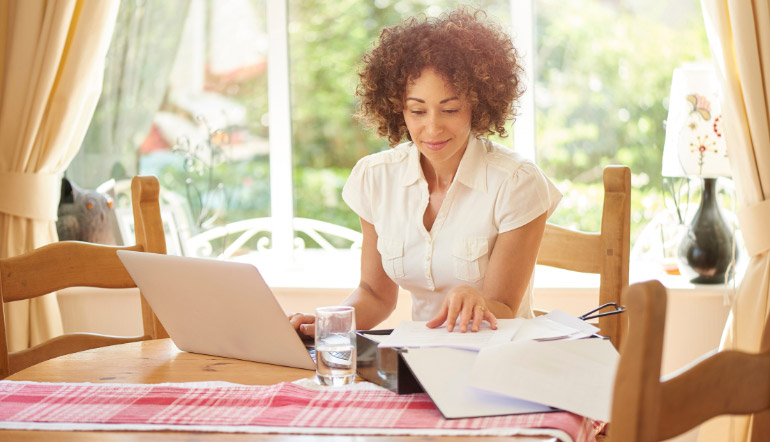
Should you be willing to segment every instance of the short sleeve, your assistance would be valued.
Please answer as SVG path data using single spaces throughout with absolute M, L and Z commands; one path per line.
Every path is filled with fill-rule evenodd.
M 369 162 L 365 156 L 353 168 L 350 175 L 343 188 L 342 193 L 342 198 L 351 209 L 361 218 L 370 223 L 373 223 L 372 209 L 371 204 L 371 188 L 368 184 L 367 179 L 367 174 Z
M 561 193 L 553 183 L 538 166 L 531 162 L 526 161 L 501 185 L 495 205 L 495 221 L 499 228 L 499 234 L 523 226 L 532 221 L 544 213 L 549 217 L 556 208 L 562 197 Z

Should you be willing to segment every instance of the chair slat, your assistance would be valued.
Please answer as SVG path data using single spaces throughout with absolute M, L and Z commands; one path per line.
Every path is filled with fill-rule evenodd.
M 600 273 L 601 234 L 580 232 L 547 223 L 537 260 L 537 264 L 549 266 L 571 271 L 587 273 Z
M 0 271 L 2 271 L 3 297 L 4 302 L 15 301 L 37 297 L 65 288 L 72 287 L 128 288 L 137 286 L 119 261 L 115 259 L 116 250 L 128 250 L 143 251 L 143 246 L 124 247 L 101 245 L 72 241 L 63 241 L 50 244 L 25 254 L 0 261 Z
M 658 429 L 658 439 L 663 440 L 681 434 L 715 416 L 726 414 L 749 414 L 764 410 L 770 410 L 770 354 L 752 354 L 735 351 L 724 351 L 712 355 L 661 384 L 661 408 Z
M 630 169 L 625 166 L 607 166 L 604 171 L 604 195 L 601 227 L 600 232 L 583 232 L 547 223 L 537 258 L 537 264 L 577 272 L 599 274 L 601 279 L 596 306 L 611 302 L 622 305 L 621 295 L 623 288 L 628 285 L 630 246 L 630 200 L 631 196 Z M 599 318 L 598 324 L 601 334 L 610 338 L 616 348 L 620 346 L 625 329 L 626 321 L 624 315 L 613 315 Z
M 623 293 L 629 311 L 629 332 L 623 344 L 615 381 L 609 435 L 611 441 L 638 442 L 651 442 L 667 440 L 684 433 L 713 417 L 722 415 L 753 414 L 751 442 L 766 441 L 770 412 L 770 349 L 764 348 L 758 353 L 727 351 L 716 353 L 696 362 L 661 381 L 660 377 L 667 301 L 666 290 L 658 280 L 631 285 Z
M 165 236 L 159 208 L 159 184 L 156 177 L 135 177 L 132 181 L 132 202 L 137 245 L 123 247 L 103 245 L 72 241 L 64 241 L 44 246 L 19 256 L 0 259 L 0 338 L 0 379 L 36 363 L 55 357 L 92 348 L 168 336 L 142 295 L 142 308 L 143 336 L 131 337 L 118 337 L 102 335 L 75 333 L 54 338 L 32 348 L 9 353 L 4 308 L 4 303 L 37 297 L 69 287 L 128 288 L 137 287 L 116 254 L 117 250 L 129 250 L 153 253 L 165 253 Z
M 13 353 L 10 359 L 10 371 L 14 373 L 43 361 L 64 355 L 91 349 L 102 347 L 151 339 L 149 335 L 130 337 L 114 336 L 86 333 L 71 333 L 53 338 L 34 347 Z

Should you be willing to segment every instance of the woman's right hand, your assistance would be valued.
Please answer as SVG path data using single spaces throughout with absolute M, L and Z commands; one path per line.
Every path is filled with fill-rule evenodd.
M 315 321 L 316 319 L 314 315 L 301 313 L 290 313 L 288 318 L 293 327 L 302 338 L 313 338 L 315 335 Z

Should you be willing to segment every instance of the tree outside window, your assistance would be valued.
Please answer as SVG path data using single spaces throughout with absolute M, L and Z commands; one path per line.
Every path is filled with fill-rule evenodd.
M 138 173 L 158 174 L 164 188 L 185 200 L 193 234 L 238 220 L 270 216 L 269 111 L 266 66 L 269 50 L 265 0 L 180 0 L 157 2 L 123 2 L 109 56 L 104 93 L 78 158 L 68 170 L 70 179 L 92 188 L 112 177 L 118 179 Z M 534 80 L 527 85 L 536 95 L 536 160 L 566 196 L 551 221 L 585 230 L 598 230 L 601 213 L 601 169 L 608 164 L 629 164 L 633 174 L 632 239 L 662 205 L 660 166 L 672 69 L 684 62 L 710 58 L 698 0 L 680 2 L 623 0 L 535 0 L 533 21 L 535 33 Z M 288 29 L 295 216 L 320 220 L 358 230 L 358 217 L 340 200 L 341 189 L 354 163 L 364 155 L 387 148 L 387 143 L 365 130 L 353 119 L 358 62 L 382 28 L 418 13 L 434 15 L 457 4 L 453 1 L 397 0 L 289 0 Z M 483 8 L 504 26 L 510 27 L 510 0 L 471 1 L 471 5 Z M 498 141 L 514 148 L 511 137 Z M 256 239 L 243 248 L 257 249 Z M 125 57 L 132 50 L 142 56 Z

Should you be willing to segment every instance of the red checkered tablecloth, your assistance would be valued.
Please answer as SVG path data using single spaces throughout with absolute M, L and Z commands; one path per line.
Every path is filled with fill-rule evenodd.
M 0 381 L 0 428 L 23 428 L 34 423 L 99 424 L 98 429 L 110 429 L 110 425 L 116 425 L 123 429 L 131 429 L 132 424 L 140 425 L 135 429 L 167 429 L 184 430 L 188 426 L 197 431 L 202 427 L 227 428 L 221 431 L 244 431 L 238 429 L 248 427 L 338 429 L 334 434 L 368 434 L 394 434 L 384 430 L 402 429 L 402 435 L 414 430 L 445 430 L 437 434 L 537 434 L 528 430 L 543 429 L 558 429 L 570 436 L 574 442 L 592 442 L 601 424 L 569 412 L 560 412 L 459 419 L 444 419 L 427 394 L 399 395 L 383 389 L 313 389 L 290 383 L 284 383 L 268 386 L 249 386 L 237 384 L 121 384 L 43 383 L 11 381 Z

